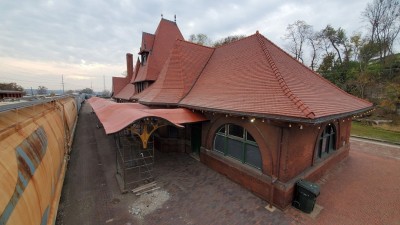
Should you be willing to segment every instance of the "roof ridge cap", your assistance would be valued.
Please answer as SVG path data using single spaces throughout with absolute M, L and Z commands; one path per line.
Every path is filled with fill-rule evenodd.
M 313 73 L 315 75 L 321 80 L 327 83 L 334 88 L 351 97 L 354 97 L 366 103 L 371 103 L 366 100 L 350 94 L 337 86 L 325 78 L 320 74 L 310 68 L 304 64 L 302 63 L 300 63 L 301 65 L 302 66 Z M 263 37 L 273 45 L 284 52 L 287 55 L 293 59 L 293 58 L 290 54 L 285 51 L 280 47 L 268 39 L 269 38 Z
M 232 41 L 228 43 L 215 47 L 213 48 L 217 48 L 215 49 L 223 47 L 228 46 L 235 43 L 243 40 L 246 39 L 250 38 L 258 34 L 259 33 L 257 33 L 247 36 L 244 37 L 240 39 Z
M 275 75 L 281 88 L 284 93 L 295 105 L 305 116 L 311 119 L 315 119 L 315 115 L 308 106 L 291 91 L 279 70 L 268 51 L 266 48 L 264 41 L 261 39 L 263 36 L 257 32 L 255 35 L 269 64 L 270 64 Z
M 176 41 L 179 41 L 190 44 L 197 46 L 208 48 L 213 49 L 215 49 L 215 47 L 212 47 L 199 44 L 185 40 L 184 40 L 177 38 Z

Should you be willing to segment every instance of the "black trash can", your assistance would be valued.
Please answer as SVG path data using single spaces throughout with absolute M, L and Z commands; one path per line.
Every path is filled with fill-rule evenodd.
M 296 183 L 294 193 L 294 198 L 292 203 L 292 207 L 293 206 L 302 211 L 306 213 L 311 213 L 313 210 L 315 205 L 316 199 L 319 195 L 320 193 L 320 189 L 319 185 L 316 184 L 308 181 L 302 180 L 298 180 Z

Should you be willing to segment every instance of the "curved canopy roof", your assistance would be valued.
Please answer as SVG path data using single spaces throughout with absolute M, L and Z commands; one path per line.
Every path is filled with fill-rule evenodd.
M 123 129 L 133 123 L 144 118 L 158 118 L 163 119 L 178 127 L 183 127 L 181 124 L 198 122 L 208 120 L 202 115 L 183 108 L 171 109 L 152 109 L 144 105 L 137 103 L 117 103 L 104 99 L 96 97 L 92 97 L 88 101 L 105 129 L 106 134 L 110 134 L 115 133 Z

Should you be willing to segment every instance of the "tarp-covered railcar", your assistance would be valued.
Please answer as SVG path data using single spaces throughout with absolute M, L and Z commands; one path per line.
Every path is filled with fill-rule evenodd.
M 0 224 L 54 224 L 63 183 L 69 150 L 68 144 L 72 139 L 77 113 L 76 103 L 73 97 L 60 99 L 39 103 L 37 105 L 0 112 Z

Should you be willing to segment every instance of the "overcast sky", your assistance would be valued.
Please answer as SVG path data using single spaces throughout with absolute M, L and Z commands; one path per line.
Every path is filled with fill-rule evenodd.
M 343 27 L 350 36 L 355 32 L 361 32 L 366 28 L 360 15 L 370 1 L 362 0 L 286 0 L 265 0 L 235 1 L 231 0 L 209 1 L 189 0 L 181 1 L 143 0 L 139 1 L 133 0 L 59 0 L 0 0 L 0 82 L 15 82 L 26 88 L 36 88 L 40 85 L 53 89 L 62 89 L 60 76 L 64 75 L 65 90 L 80 89 L 92 86 L 95 91 L 103 91 L 103 76 L 105 77 L 106 89 L 111 90 L 111 76 L 118 76 L 126 70 L 125 57 L 126 52 L 137 54 L 140 44 L 142 31 L 154 33 L 163 13 L 165 19 L 175 20 L 173 15 L 177 14 L 177 23 L 186 40 L 192 33 L 204 33 L 214 40 L 230 35 L 250 35 L 258 31 L 284 49 L 286 44 L 283 38 L 287 25 L 298 20 L 304 20 L 318 31 L 330 23 L 334 28 Z

